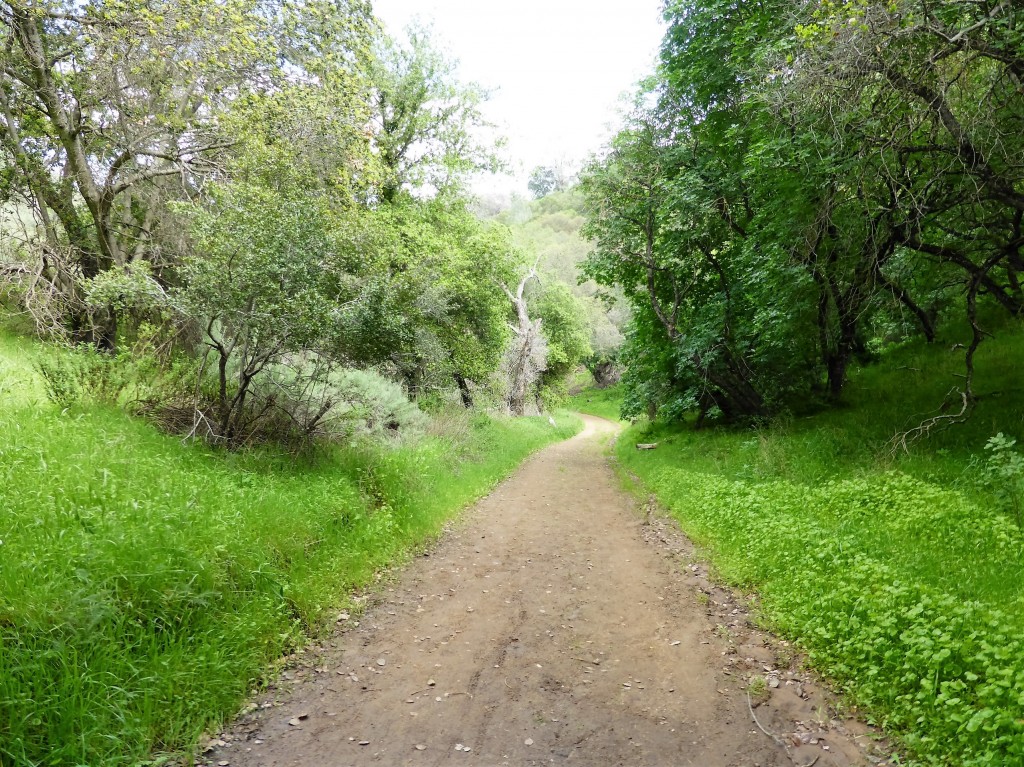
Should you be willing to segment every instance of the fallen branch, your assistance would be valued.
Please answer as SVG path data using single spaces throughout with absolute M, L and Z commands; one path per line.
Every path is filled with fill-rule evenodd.
M 975 355 L 985 336 L 990 335 L 979 326 L 977 314 L 977 297 L 980 284 L 977 277 L 970 284 L 967 294 L 967 315 L 972 331 L 972 340 L 965 352 L 965 373 L 962 377 L 965 383 L 962 390 L 955 387 L 948 392 L 942 407 L 943 412 L 949 407 L 950 400 L 954 394 L 959 395 L 961 402 L 960 411 L 951 414 L 945 412 L 927 419 L 915 427 L 905 432 L 894 435 L 889 444 L 890 453 L 894 456 L 900 451 L 909 452 L 909 445 L 935 431 L 968 421 L 978 400 L 973 388 L 975 371 L 974 364 Z
M 905 432 L 895 434 L 888 443 L 889 453 L 894 456 L 900 452 L 909 453 L 910 445 L 924 437 L 928 436 L 934 431 L 939 431 L 947 427 L 962 423 L 968 420 L 973 410 L 975 399 L 968 391 L 963 391 L 955 387 L 947 393 L 942 409 L 946 408 L 949 402 L 958 395 L 961 399 L 961 407 L 957 413 L 945 413 L 928 418 L 916 426 Z
M 749 711 L 754 723 L 762 733 L 771 738 L 780 746 L 784 749 L 788 757 L 794 764 L 798 764 L 788 744 L 780 737 L 771 732 L 761 725 L 754 712 L 749 692 L 747 690 L 746 697 Z M 813 767 L 819 759 L 821 755 L 817 755 L 812 761 L 805 765 L 801 765 L 801 767 Z

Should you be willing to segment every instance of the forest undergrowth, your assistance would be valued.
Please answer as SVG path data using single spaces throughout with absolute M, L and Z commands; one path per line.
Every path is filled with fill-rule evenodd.
M 845 407 L 805 418 L 780 418 L 749 429 L 636 423 L 617 443 L 619 462 L 659 498 L 703 550 L 725 581 L 758 594 L 765 623 L 803 647 L 811 664 L 833 681 L 859 713 L 901 742 L 907 765 L 1024 765 L 1024 535 L 1019 514 L 1024 484 L 1020 450 L 1013 440 L 1024 436 L 1019 370 L 1024 351 L 1024 334 L 1018 330 L 985 344 L 976 361 L 980 399 L 972 419 L 912 444 L 908 452 L 892 449 L 893 434 L 934 413 L 960 364 L 959 352 L 940 345 L 910 344 L 887 353 L 881 363 L 854 372 Z M 658 443 L 655 450 L 636 450 L 639 443 Z
M 277 659 L 330 629 L 342 608 L 357 614 L 354 594 L 439 533 L 445 522 L 511 472 L 529 452 L 578 431 L 579 419 L 559 414 L 554 429 L 545 418 L 510 419 L 454 412 L 434 417 L 425 437 L 389 445 L 365 440 L 303 458 L 270 450 L 231 452 L 183 442 L 113 407 L 77 406 L 61 409 L 47 403 L 33 365 L 44 346 L 0 333 L 0 667 L 0 765 L 132 765 L 161 763 L 192 748 L 203 731 L 237 712 L 246 695 L 268 678 Z

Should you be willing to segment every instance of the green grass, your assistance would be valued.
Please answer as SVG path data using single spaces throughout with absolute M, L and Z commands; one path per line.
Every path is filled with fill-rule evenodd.
M 566 406 L 574 411 L 597 416 L 612 421 L 621 421 L 620 412 L 623 395 L 622 384 L 601 389 L 597 388 L 584 388 L 578 393 L 569 397 Z
M 43 383 L 29 361 L 44 353 L 45 349 L 25 338 L 6 333 L 0 328 L 0 401 L 7 408 L 44 404 L 46 399 L 43 393 Z
M 708 554 L 725 580 L 759 593 L 766 620 L 781 633 L 802 643 L 814 665 L 830 677 L 870 719 L 882 724 L 903 743 L 909 763 L 933 765 L 1024 765 L 1024 536 L 1009 511 L 999 504 L 1000 489 L 985 480 L 986 440 L 998 432 L 1024 438 L 1019 371 L 1024 360 L 1024 334 L 1018 329 L 984 346 L 978 361 L 978 390 L 983 397 L 971 422 L 914 444 L 908 454 L 894 453 L 886 446 L 894 431 L 914 424 L 939 404 L 955 380 L 961 358 L 946 347 L 911 346 L 891 352 L 882 364 L 858 371 L 852 379 L 848 405 L 840 410 L 745 430 L 635 426 L 617 443 L 620 462 L 652 489 Z M 636 451 L 634 443 L 659 442 L 656 451 Z
M 0 334 L 0 739 L 0 765 L 132 765 L 190 750 L 205 729 L 233 714 L 279 656 L 325 630 L 355 589 L 429 540 L 456 512 L 510 473 L 529 452 L 578 430 L 578 419 L 562 415 L 555 430 L 545 420 L 451 416 L 448 424 L 420 442 L 392 448 L 364 444 L 307 462 L 267 453 L 230 454 L 184 443 L 112 408 L 58 410 L 41 402 L 29 363 L 41 347 Z

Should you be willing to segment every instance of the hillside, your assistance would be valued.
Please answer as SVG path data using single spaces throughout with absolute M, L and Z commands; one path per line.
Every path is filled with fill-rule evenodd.
M 340 609 L 356 614 L 362 605 L 355 593 L 437 534 L 444 523 L 506 475 L 529 453 L 580 428 L 577 420 L 562 416 L 556 429 L 544 418 L 506 419 L 458 414 L 435 418 L 425 437 L 388 445 L 366 441 L 304 459 L 267 450 L 232 453 L 183 442 L 113 408 L 78 406 L 63 410 L 47 404 L 32 364 L 40 355 L 64 353 L 0 333 L 0 604 L 0 761 L 5 765 L 67 764 L 136 765 L 156 756 L 188 751 L 206 728 L 234 714 L 247 694 L 267 677 L 274 661 L 332 627 Z
M 861 713 L 901 740 L 910 764 L 1006 765 L 1024 763 L 1024 578 L 1021 503 L 1024 498 L 1024 452 L 1010 440 L 1024 436 L 1020 364 L 1024 356 L 1024 333 L 1018 326 L 985 343 L 978 355 L 978 408 L 968 423 L 933 432 L 904 449 L 893 449 L 892 436 L 933 415 L 962 368 L 961 349 L 915 342 L 886 352 L 880 363 L 853 372 L 847 406 L 807 417 L 781 417 L 758 427 L 693 429 L 691 425 L 635 424 L 620 441 L 617 451 L 621 464 L 655 494 L 713 561 L 721 578 L 759 595 L 763 620 L 802 647 L 815 667 L 834 679 Z M 658 443 L 654 450 L 636 450 L 635 443 Z

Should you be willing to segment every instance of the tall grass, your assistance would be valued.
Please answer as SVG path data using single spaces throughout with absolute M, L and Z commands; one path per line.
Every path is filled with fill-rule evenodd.
M 461 508 L 506 475 L 532 450 L 576 431 L 578 421 L 562 416 L 554 429 L 543 419 L 508 420 L 451 416 L 460 426 L 411 444 L 389 447 L 367 442 L 304 461 L 267 452 L 231 454 L 183 443 L 115 410 L 98 408 L 58 410 L 41 402 L 29 362 L 39 347 L 0 335 L 0 693 L 0 763 L 7 765 L 134 765 L 189 750 L 204 729 L 232 714 L 275 658 L 326 629 L 353 591 L 430 538 Z
M 909 764 L 1024 766 L 1024 534 L 1000 499 L 1006 489 L 995 486 L 984 444 L 998 432 L 1024 438 L 1024 412 L 1019 372 L 1024 356 L 1024 334 L 1018 328 L 986 343 L 979 355 L 976 387 L 982 398 L 971 421 L 915 442 L 908 453 L 891 450 L 891 437 L 936 411 L 961 370 L 962 351 L 914 344 L 888 353 L 881 364 L 854 372 L 846 407 L 807 418 L 784 418 L 757 428 L 703 430 L 644 425 L 632 428 L 619 442 L 619 461 L 651 488 L 708 553 L 725 579 L 760 593 L 765 618 L 781 632 L 803 644 L 813 663 L 850 694 L 851 700 L 903 742 Z M 656 451 L 635 451 L 634 443 L 658 442 Z

